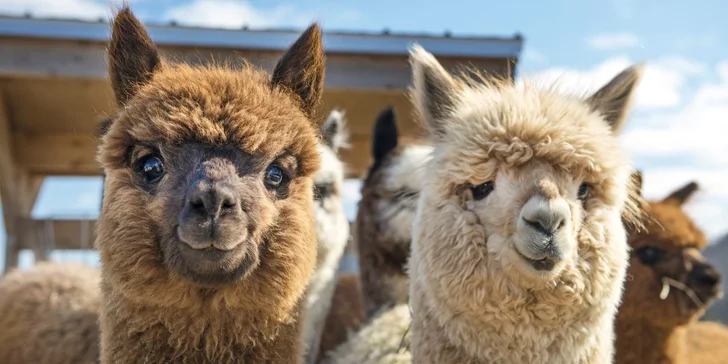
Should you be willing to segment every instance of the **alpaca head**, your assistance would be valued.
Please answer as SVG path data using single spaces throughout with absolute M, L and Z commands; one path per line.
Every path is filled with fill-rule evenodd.
M 314 193 L 317 234 L 319 241 L 318 254 L 319 266 L 328 255 L 327 252 L 332 249 L 345 246 L 349 236 L 349 223 L 344 212 L 341 192 L 345 175 L 345 165 L 339 158 L 338 152 L 340 148 L 345 147 L 347 137 L 345 128 L 344 113 L 336 109 L 331 111 L 321 128 L 322 141 L 318 146 L 321 159 L 321 168 L 314 177 Z
M 372 145 L 372 154 L 373 162 L 364 180 L 359 212 L 361 223 L 359 227 L 361 244 L 368 244 L 389 262 L 401 267 L 402 273 L 409 253 L 412 234 L 412 225 L 419 193 L 422 187 L 423 168 L 429 158 L 432 149 L 429 145 L 414 143 L 405 143 L 399 139 L 395 110 L 390 107 L 380 113 L 374 125 Z
M 440 297 L 464 310 L 478 309 L 484 298 L 495 299 L 493 293 L 512 296 L 542 292 L 573 300 L 591 299 L 606 294 L 616 303 L 627 262 L 625 234 L 620 218 L 625 207 L 637 210 L 629 196 L 630 175 L 628 158 L 620 149 L 616 135 L 624 121 L 629 102 L 640 77 L 641 67 L 629 67 L 591 96 L 583 98 L 558 94 L 551 90 L 540 90 L 527 86 L 521 89 L 506 81 L 457 78 L 450 75 L 433 56 L 416 46 L 411 57 L 414 76 L 413 100 L 434 146 L 433 157 L 428 167 L 415 225 L 413 255 L 424 266 L 416 272 L 424 276 L 431 289 L 449 293 Z
M 649 320 L 653 325 L 660 327 L 670 327 L 696 320 L 702 315 L 709 304 L 721 294 L 720 274 L 700 253 L 707 243 L 704 235 L 682 208 L 698 188 L 697 182 L 690 182 L 661 200 L 648 202 L 646 206 L 647 216 L 644 231 L 630 231 L 628 240 L 632 250 L 628 273 L 632 279 L 627 280 L 622 309 L 631 319 L 640 318 Z M 635 179 L 641 189 L 641 174 L 637 171 Z
M 310 26 L 281 58 L 271 76 L 244 62 L 238 67 L 192 66 L 171 63 L 161 58 L 143 26 L 126 7 L 114 19 L 109 51 L 109 72 L 118 110 L 101 140 L 98 157 L 106 175 L 105 192 L 97 242 L 106 281 L 132 300 L 167 306 L 191 305 L 196 297 L 201 301 L 265 309 L 272 304 L 283 303 L 292 307 L 302 294 L 315 262 L 312 180 L 319 167 L 318 124 L 311 119 L 323 89 L 324 63 L 320 31 L 317 25 Z

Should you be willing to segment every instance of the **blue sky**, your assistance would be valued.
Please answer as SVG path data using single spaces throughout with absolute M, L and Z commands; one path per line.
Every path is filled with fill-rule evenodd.
M 703 188 L 687 209 L 712 238 L 728 232 L 728 167 L 728 142 L 728 35 L 728 25 L 725 21 L 728 3 L 712 0 L 686 2 L 674 0 L 629 0 L 469 1 L 355 0 L 343 1 L 319 0 L 276 1 L 199 0 L 185 1 L 159 0 L 130 0 L 132 8 L 145 21 L 159 23 L 174 20 L 180 24 L 239 28 L 245 23 L 252 28 L 281 27 L 303 29 L 311 20 L 320 20 L 325 30 L 380 31 L 441 33 L 448 29 L 455 35 L 485 35 L 510 36 L 520 32 L 525 38 L 525 49 L 518 67 L 519 76 L 558 82 L 566 90 L 592 91 L 631 63 L 647 60 L 647 71 L 638 93 L 631 120 L 624 131 L 623 143 L 645 175 L 646 197 L 659 198 L 694 178 Z M 100 180 L 84 178 L 54 178 L 46 181 L 34 211 L 34 216 L 97 216 L 100 196 Z M 108 7 L 119 2 L 87 0 L 0 0 L 0 14 L 22 14 L 28 11 L 39 17 L 49 16 L 93 19 L 109 16 Z M 347 187 L 348 209 L 352 215 L 358 194 L 356 184 Z

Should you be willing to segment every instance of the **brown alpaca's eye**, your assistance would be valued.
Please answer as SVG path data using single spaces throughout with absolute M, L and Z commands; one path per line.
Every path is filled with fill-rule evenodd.
M 661 249 L 651 246 L 643 246 L 636 249 L 636 253 L 638 258 L 642 264 L 647 265 L 653 265 L 661 259 L 663 255 L 663 251 Z
M 579 186 L 577 195 L 578 199 L 583 200 L 581 201 L 585 200 L 588 195 L 590 188 L 590 187 L 588 184 L 584 183 Z
M 284 181 L 284 174 L 281 168 L 276 166 L 270 166 L 266 171 L 264 177 L 264 181 L 266 188 L 273 190 L 281 186 Z
M 471 187 L 471 191 L 475 200 L 481 200 L 488 196 L 494 189 L 494 181 L 489 181 L 482 184 Z
M 165 168 L 163 163 L 161 159 L 155 155 L 151 155 L 144 158 L 141 162 L 141 171 L 145 179 L 150 183 L 155 183 L 159 181 L 163 176 L 165 172 Z

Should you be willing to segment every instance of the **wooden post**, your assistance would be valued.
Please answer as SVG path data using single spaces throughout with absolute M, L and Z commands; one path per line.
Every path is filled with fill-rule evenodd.
M 18 266 L 18 255 L 24 240 L 22 225 L 22 217 L 29 217 L 43 181 L 43 176 L 29 176 L 23 169 L 19 167 L 15 158 L 12 139 L 14 135 L 4 99 L 0 93 L 0 200 L 2 204 L 6 235 L 5 260 L 4 273 Z

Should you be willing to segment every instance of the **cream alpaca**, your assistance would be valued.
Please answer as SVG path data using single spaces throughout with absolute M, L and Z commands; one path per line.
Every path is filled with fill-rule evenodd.
M 341 257 L 346 246 L 349 236 L 349 223 L 344 212 L 341 196 L 341 190 L 344 178 L 345 166 L 338 156 L 338 149 L 346 145 L 346 133 L 344 129 L 344 113 L 339 110 L 332 110 L 322 127 L 323 140 L 319 147 L 321 158 L 321 168 L 314 177 L 314 197 L 316 201 L 314 209 L 318 242 L 316 269 L 310 279 L 304 306 L 304 339 L 307 347 L 306 362 L 311 363 L 315 362 L 323 329 L 337 282 L 336 275 Z
M 629 102 L 640 77 L 641 67 L 629 67 L 587 100 L 526 87 L 522 90 L 507 82 L 478 82 L 451 77 L 431 54 L 416 46 L 411 55 L 414 77 L 413 99 L 422 122 L 427 126 L 434 149 L 414 221 L 412 250 L 409 264 L 413 362 L 420 364 L 441 363 L 612 363 L 614 348 L 614 317 L 619 304 L 628 260 L 627 236 L 620 217 L 638 211 L 629 193 L 631 181 L 628 159 L 620 149 L 615 135 L 623 124 Z

